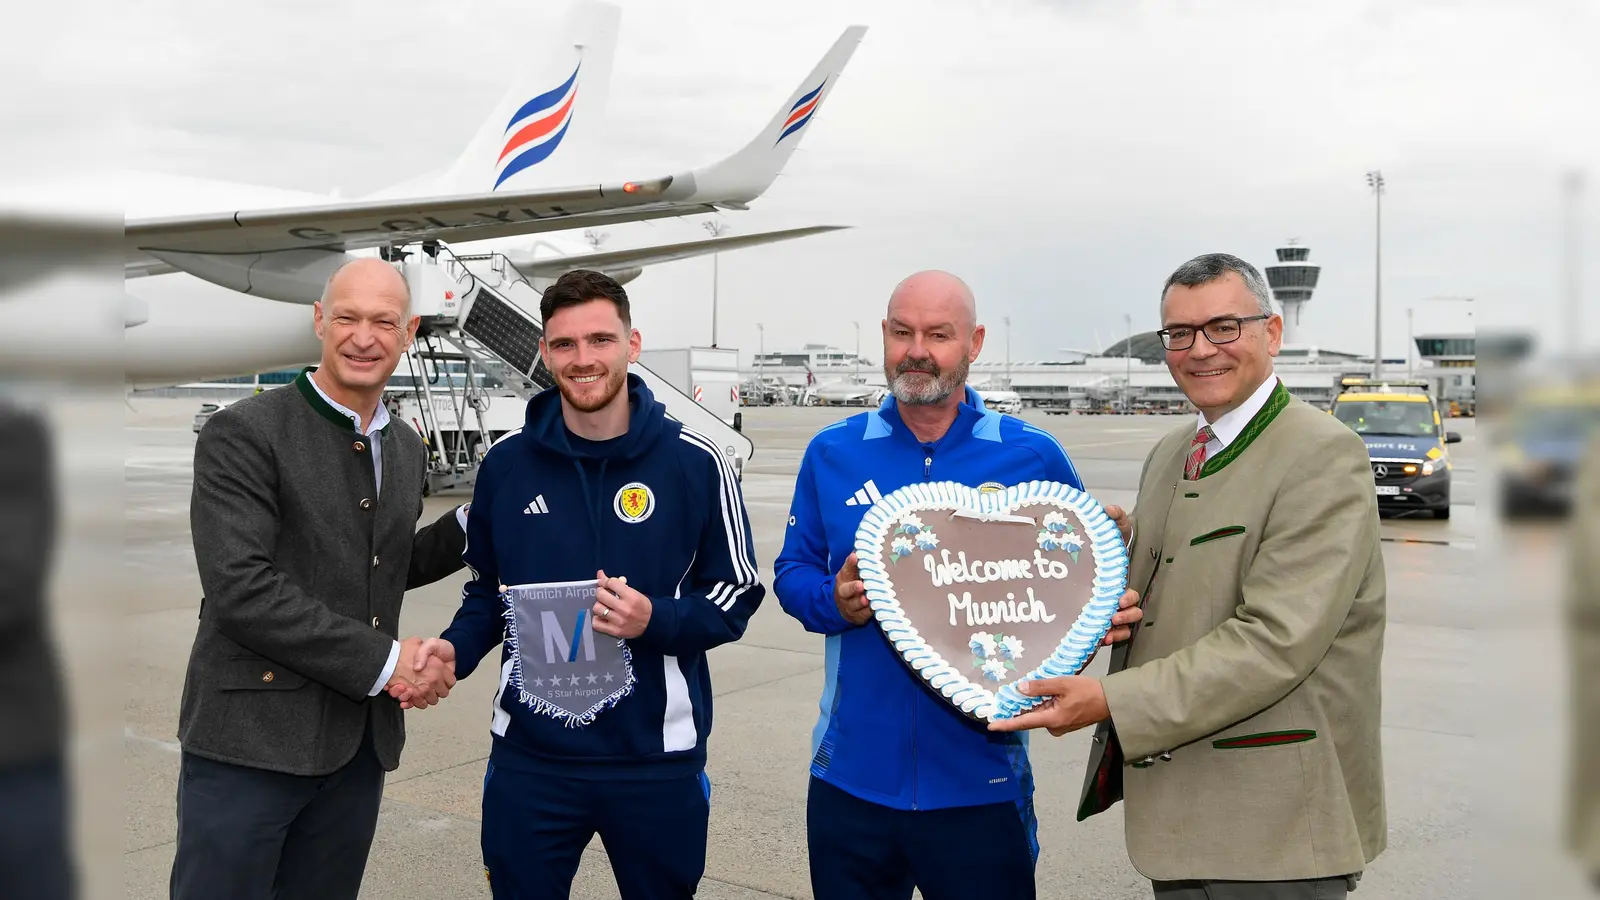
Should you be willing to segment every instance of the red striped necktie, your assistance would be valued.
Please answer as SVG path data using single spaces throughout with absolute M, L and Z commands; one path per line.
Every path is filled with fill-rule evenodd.
M 1205 461 L 1206 455 L 1206 445 L 1214 436 L 1210 426 L 1203 426 L 1198 430 L 1191 443 L 1191 448 L 1186 460 L 1184 475 L 1185 480 L 1196 480 Z

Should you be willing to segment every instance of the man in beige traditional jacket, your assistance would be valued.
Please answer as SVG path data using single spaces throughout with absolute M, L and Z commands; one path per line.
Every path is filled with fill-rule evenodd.
M 1162 900 L 1268 900 L 1343 897 L 1386 844 L 1386 817 L 1381 759 L 1380 664 L 1385 624 L 1385 578 L 1370 461 L 1361 439 L 1333 417 L 1291 396 L 1272 373 L 1283 330 L 1258 271 L 1237 257 L 1213 253 L 1187 262 L 1169 277 L 1162 296 L 1163 339 L 1169 369 L 1200 417 L 1162 438 L 1146 459 L 1135 509 L 1121 521 L 1130 541 L 1130 586 L 1145 597 L 1143 622 L 1130 641 L 1115 647 L 1106 678 L 1080 676 L 1034 682 L 1031 692 L 1047 703 L 995 729 L 1048 727 L 1054 735 L 1097 724 L 1079 819 L 1125 799 L 1126 839 L 1131 860 Z

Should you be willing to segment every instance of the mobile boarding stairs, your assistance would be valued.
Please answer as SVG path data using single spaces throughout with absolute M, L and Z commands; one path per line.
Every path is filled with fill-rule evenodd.
M 490 427 L 487 414 L 492 399 L 515 397 L 518 428 L 526 400 L 556 383 L 537 352 L 543 332 L 538 310 L 542 293 L 501 254 L 457 255 L 430 241 L 416 252 L 403 248 L 387 248 L 383 254 L 408 279 L 414 314 L 422 320 L 408 357 L 423 421 L 418 423 L 429 448 L 429 492 L 470 487 L 483 454 L 507 429 Z M 740 431 L 738 418 L 729 424 L 647 367 L 634 362 L 629 371 L 642 378 L 673 419 L 717 443 L 739 477 L 755 448 Z

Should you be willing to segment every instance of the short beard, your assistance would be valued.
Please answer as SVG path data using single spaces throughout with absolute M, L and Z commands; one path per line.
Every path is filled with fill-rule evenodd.
M 969 364 L 964 355 L 956 369 L 941 373 L 931 360 L 918 362 L 906 359 L 891 372 L 886 372 L 890 391 L 900 404 L 915 406 L 931 406 L 943 403 L 964 385 L 968 376 Z M 913 373 L 934 376 L 917 384 L 909 376 Z
M 564 377 L 557 377 L 557 386 L 565 402 L 579 412 L 592 413 L 601 410 L 610 404 L 622 390 L 626 381 L 627 369 L 612 370 L 604 381 L 605 389 L 599 399 L 587 405 L 574 396 L 568 385 L 568 379 Z

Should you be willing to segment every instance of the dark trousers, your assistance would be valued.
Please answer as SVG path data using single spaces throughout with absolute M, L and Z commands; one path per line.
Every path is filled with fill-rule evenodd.
M 223 763 L 183 753 L 179 777 L 177 848 L 170 883 L 172 900 L 356 900 L 375 831 L 385 775 L 372 749 L 370 731 L 353 760 L 334 774 L 316 777 L 298 776 Z
M 1295 881 L 1178 881 L 1153 883 L 1154 896 L 1160 900 L 1345 900 L 1359 876 L 1340 877 Z
M 9 900 L 68 900 L 76 895 L 76 877 L 70 849 L 67 784 L 64 761 L 56 759 L 38 763 L 0 769 L 0 896 Z
M 490 763 L 485 777 L 481 840 L 485 866 L 494 897 L 501 900 L 566 900 L 583 851 L 595 833 L 601 836 L 622 900 L 680 900 L 693 897 L 704 871 L 709 819 L 709 784 L 703 773 L 661 781 L 556 779 L 512 770 Z
M 926 900 L 991 896 L 1017 900 L 1035 899 L 1036 825 L 1030 804 L 1009 803 L 919 811 L 896 810 L 860 799 L 813 777 L 808 792 L 807 835 L 813 895 L 830 900 L 910 900 L 915 886 Z

